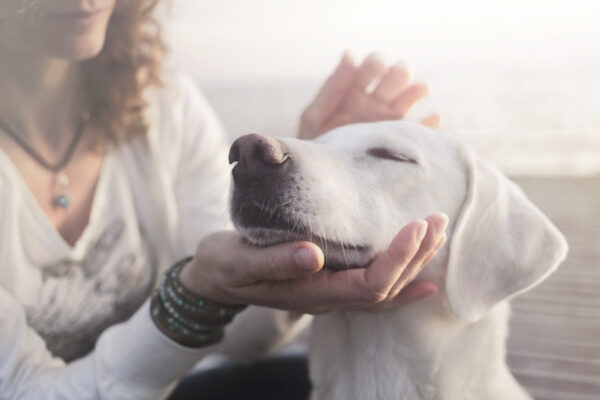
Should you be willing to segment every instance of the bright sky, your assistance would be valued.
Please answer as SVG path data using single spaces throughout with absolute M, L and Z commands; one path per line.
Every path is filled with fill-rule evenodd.
M 424 0 L 403 1 L 395 0 L 174 0 L 168 30 L 175 61 L 198 77 L 207 79 L 288 78 L 321 76 L 331 69 L 344 49 L 350 49 L 358 58 L 372 50 L 381 52 L 388 61 L 402 59 L 419 69 L 470 66 L 497 68 L 519 65 L 529 67 L 568 67 L 576 65 L 600 68 L 600 2 L 588 0 Z

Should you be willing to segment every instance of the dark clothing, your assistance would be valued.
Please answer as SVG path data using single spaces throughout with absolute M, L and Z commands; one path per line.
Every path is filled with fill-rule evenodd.
M 310 385 L 307 360 L 302 356 L 284 356 L 286 357 L 269 358 L 250 364 L 231 364 L 187 377 L 179 384 L 168 400 L 285 400 L 307 400 L 310 393 Z

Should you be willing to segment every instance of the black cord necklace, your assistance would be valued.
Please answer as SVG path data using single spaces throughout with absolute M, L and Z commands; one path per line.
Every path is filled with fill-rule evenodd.
M 59 194 L 53 199 L 53 206 L 68 209 L 71 204 L 71 195 L 69 189 L 69 179 L 65 172 L 65 168 L 71 159 L 73 154 L 89 120 L 89 112 L 83 112 L 77 126 L 75 134 L 64 155 L 57 163 L 52 163 L 43 158 L 30 144 L 25 141 L 5 122 L 0 119 L 0 130 L 6 134 L 11 138 L 30 156 L 40 165 L 46 169 L 56 174 L 56 184 Z

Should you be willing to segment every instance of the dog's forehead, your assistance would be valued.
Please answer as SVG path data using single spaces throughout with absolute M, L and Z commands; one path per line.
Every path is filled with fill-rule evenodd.
M 329 132 L 315 141 L 326 146 L 336 147 L 336 149 L 360 151 L 375 147 L 393 147 L 403 146 L 412 147 L 416 149 L 426 146 L 426 142 L 430 141 L 432 133 L 431 130 L 418 124 L 404 121 L 385 121 L 373 123 L 364 123 L 348 125 L 337 128 Z

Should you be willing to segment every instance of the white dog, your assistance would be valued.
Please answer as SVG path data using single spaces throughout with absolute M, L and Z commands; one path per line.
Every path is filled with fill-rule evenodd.
M 531 399 L 511 375 L 505 362 L 508 307 L 506 300 L 533 287 L 551 273 L 566 256 L 567 245 L 563 236 L 520 190 L 496 169 L 478 158 L 447 135 L 408 122 L 382 122 L 352 125 L 336 129 L 314 141 L 287 139 L 276 140 L 257 135 L 243 136 L 232 146 L 230 159 L 235 162 L 232 213 L 236 227 L 254 244 L 264 245 L 291 240 L 313 240 L 324 249 L 327 269 L 363 268 L 380 252 L 384 251 L 399 228 L 413 220 L 438 211 L 446 212 L 450 220 L 447 243 L 419 276 L 433 282 L 441 289 L 435 296 L 387 312 L 349 312 L 321 315 L 314 319 L 310 349 L 310 369 L 314 400 L 423 399 L 456 400 L 512 400 Z

